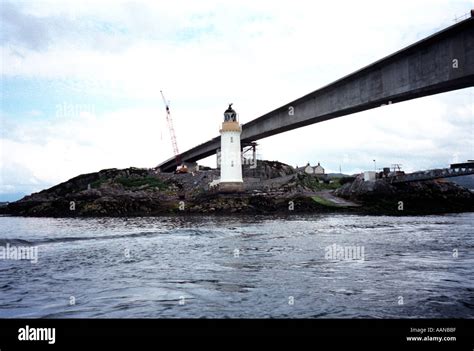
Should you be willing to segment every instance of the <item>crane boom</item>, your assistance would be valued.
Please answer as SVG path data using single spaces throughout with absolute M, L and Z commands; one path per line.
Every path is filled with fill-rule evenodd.
M 171 139 L 173 150 L 174 153 L 177 166 L 177 171 L 180 172 L 186 172 L 186 167 L 181 164 L 181 158 L 178 147 L 177 142 L 176 136 L 170 111 L 169 104 L 166 100 L 162 91 L 160 90 L 161 95 L 166 109 L 166 117 Z

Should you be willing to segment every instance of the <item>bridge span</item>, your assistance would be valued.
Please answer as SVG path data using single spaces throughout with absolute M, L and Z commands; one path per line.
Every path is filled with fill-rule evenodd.
M 241 139 L 243 145 L 267 137 L 312 124 L 389 104 L 474 86 L 474 17 L 470 17 L 417 42 L 336 81 L 280 107 L 243 125 Z M 181 153 L 181 160 L 188 162 L 193 162 L 215 154 L 220 145 L 220 136 Z M 174 156 L 158 165 L 162 171 L 173 171 L 177 166 Z
M 463 167 L 440 169 L 435 169 L 423 171 L 413 172 L 415 173 L 404 174 L 386 178 L 392 183 L 404 183 L 409 182 L 430 180 L 442 178 L 459 177 L 459 176 L 470 175 L 474 174 L 474 166 L 470 166 L 468 167 Z

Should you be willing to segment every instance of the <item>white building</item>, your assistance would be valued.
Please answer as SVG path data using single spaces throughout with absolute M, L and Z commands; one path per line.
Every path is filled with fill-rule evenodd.
M 308 162 L 306 166 L 299 168 L 297 166 L 297 170 L 302 172 L 303 171 L 308 174 L 312 174 L 321 175 L 325 174 L 325 170 L 324 169 L 320 164 L 318 161 L 318 163 L 315 167 L 311 166 L 309 162 Z
M 309 163 L 308 163 L 306 167 L 304 167 L 304 172 L 308 174 L 314 174 L 314 170 L 313 167 L 311 167 Z
M 242 191 L 243 189 L 242 169 L 241 158 L 241 142 L 240 144 L 241 127 L 237 119 L 237 113 L 232 108 L 232 104 L 229 104 L 228 108 L 224 113 L 224 121 L 220 130 L 221 138 L 220 165 L 220 174 L 219 191 L 228 192 Z
M 325 169 L 321 166 L 319 162 L 318 162 L 317 166 L 314 167 L 314 174 L 325 174 Z
M 364 174 L 364 181 L 375 181 L 376 179 L 376 172 L 374 171 L 365 171 Z

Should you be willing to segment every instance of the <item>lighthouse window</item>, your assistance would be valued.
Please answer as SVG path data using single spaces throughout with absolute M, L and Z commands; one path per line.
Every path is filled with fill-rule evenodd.
M 233 143 L 233 137 L 230 137 L 230 142 Z

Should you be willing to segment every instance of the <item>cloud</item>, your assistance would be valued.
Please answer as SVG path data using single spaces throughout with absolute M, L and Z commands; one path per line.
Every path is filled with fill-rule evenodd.
M 2 2 L 1 6 L 0 17 L 1 29 L 0 40 L 5 44 L 24 46 L 29 49 L 38 50 L 44 48 L 48 45 L 50 40 L 48 23 L 43 22 L 37 17 L 22 13 L 18 7 L 12 3 Z

